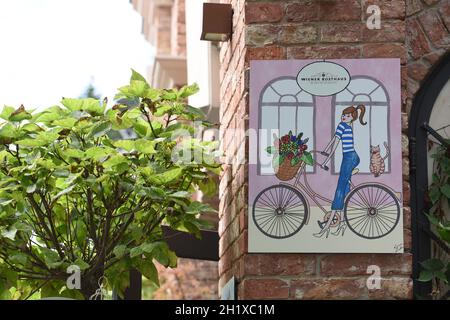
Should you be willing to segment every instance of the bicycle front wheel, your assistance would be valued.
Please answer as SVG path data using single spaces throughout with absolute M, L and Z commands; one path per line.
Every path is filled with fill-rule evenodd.
M 290 186 L 280 184 L 269 187 L 260 192 L 255 199 L 253 206 L 253 220 L 257 228 L 266 236 L 277 239 L 282 239 L 290 237 L 298 233 L 305 223 L 308 214 L 308 210 L 305 199 L 301 193 L 296 189 Z
M 394 193 L 383 185 L 376 184 L 360 185 L 353 189 L 348 195 L 345 200 L 344 215 L 349 228 L 356 234 L 361 237 L 367 239 L 377 239 L 385 236 L 392 232 L 398 224 L 400 216 L 400 205 L 398 200 Z

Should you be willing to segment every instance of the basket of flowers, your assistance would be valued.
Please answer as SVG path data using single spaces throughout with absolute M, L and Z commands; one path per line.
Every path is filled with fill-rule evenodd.
M 280 180 L 285 181 L 291 180 L 297 173 L 302 164 L 313 165 L 314 162 L 311 153 L 307 151 L 308 148 L 307 143 L 309 138 L 302 139 L 304 133 L 300 132 L 297 136 L 292 134 L 290 130 L 289 133 L 279 138 L 275 136 L 274 145 L 267 147 L 266 151 L 274 156 L 272 163 L 274 168 L 276 177 Z

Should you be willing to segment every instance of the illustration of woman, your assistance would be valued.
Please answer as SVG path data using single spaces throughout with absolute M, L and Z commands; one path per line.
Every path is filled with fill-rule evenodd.
M 322 237 L 325 233 L 327 238 L 330 231 L 330 227 L 333 222 L 336 215 L 340 219 L 340 213 L 344 206 L 344 200 L 350 189 L 350 183 L 352 174 L 359 172 L 356 168 L 360 162 L 360 158 L 354 148 L 353 122 L 358 120 L 358 111 L 360 111 L 359 116 L 359 121 L 362 126 L 368 124 L 363 120 L 366 110 L 364 105 L 358 105 L 357 107 L 351 106 L 344 109 L 341 116 L 341 121 L 337 127 L 335 134 L 324 150 L 325 154 L 330 151 L 321 167 L 325 169 L 327 164 L 335 152 L 340 142 L 342 142 L 342 161 L 337 185 L 333 202 L 332 201 L 331 212 L 328 218 L 325 222 L 318 221 L 319 226 L 323 229 L 318 233 L 313 235 L 317 237 Z M 347 225 L 343 222 L 339 224 L 337 231 L 332 234 L 336 235 L 343 234 Z

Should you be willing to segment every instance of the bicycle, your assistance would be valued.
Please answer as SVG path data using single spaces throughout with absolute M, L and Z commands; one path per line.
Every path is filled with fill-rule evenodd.
M 258 230 L 270 238 L 283 239 L 291 237 L 298 233 L 309 220 L 310 208 L 305 195 L 315 203 L 324 213 L 325 223 L 331 214 L 321 204 L 318 199 L 331 204 L 331 200 L 315 192 L 308 183 L 305 167 L 305 162 L 299 168 L 294 178 L 294 184 L 282 183 L 271 186 L 261 191 L 254 200 L 252 211 L 253 220 Z M 387 186 L 379 183 L 363 183 L 355 186 L 350 180 L 350 190 L 344 201 L 344 221 L 352 232 L 365 239 L 376 239 L 386 236 L 394 230 L 400 220 L 400 200 L 396 193 Z M 329 227 L 334 227 L 340 224 L 342 219 L 341 215 L 335 214 Z M 327 152 L 317 151 L 310 152 L 327 156 Z M 323 170 L 330 170 L 327 166 L 319 165 Z M 303 176 L 304 184 L 300 182 Z M 314 165 L 318 165 L 317 161 Z

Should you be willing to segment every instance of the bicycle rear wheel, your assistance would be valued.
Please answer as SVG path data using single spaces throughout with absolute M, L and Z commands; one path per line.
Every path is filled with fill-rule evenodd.
M 266 236 L 277 239 L 282 239 L 290 237 L 299 232 L 305 223 L 308 215 L 308 210 L 305 199 L 299 191 L 293 187 L 281 184 L 269 187 L 260 192 L 256 197 L 253 205 L 252 212 L 253 220 L 257 228 Z
M 394 193 L 383 185 L 375 184 L 369 184 L 356 187 L 346 196 L 344 211 L 344 216 L 349 228 L 356 234 L 361 237 L 367 239 L 377 239 L 385 236 L 392 232 L 398 224 L 400 216 L 400 205 L 398 200 Z

